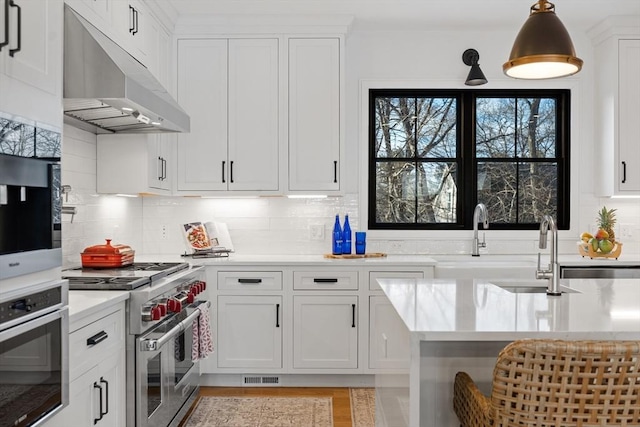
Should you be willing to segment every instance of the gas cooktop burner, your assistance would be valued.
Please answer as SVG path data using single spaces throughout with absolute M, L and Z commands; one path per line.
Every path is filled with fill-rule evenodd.
M 138 278 L 132 277 L 95 278 L 88 277 L 69 277 L 69 290 L 131 290 L 148 284 L 152 281 L 147 277 Z

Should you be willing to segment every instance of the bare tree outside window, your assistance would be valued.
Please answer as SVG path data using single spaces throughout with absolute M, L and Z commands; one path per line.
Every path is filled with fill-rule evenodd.
M 568 227 L 568 203 L 560 202 L 561 195 L 568 195 L 568 108 L 568 91 L 527 91 L 521 94 L 513 90 L 506 91 L 460 90 L 456 91 L 420 90 L 371 90 L 370 117 L 370 201 L 369 228 L 415 229 L 420 228 L 471 228 L 471 213 L 476 203 L 487 204 L 492 224 L 512 228 L 531 228 L 547 213 L 561 219 L 560 228 Z

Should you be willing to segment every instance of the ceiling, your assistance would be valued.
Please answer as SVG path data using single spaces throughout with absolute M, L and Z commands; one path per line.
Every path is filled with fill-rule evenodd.
M 318 14 L 337 14 L 354 16 L 354 25 L 398 26 L 409 27 L 418 23 L 423 29 L 426 24 L 432 28 L 452 27 L 477 28 L 491 28 L 497 26 L 520 26 L 526 19 L 535 0 L 159 0 L 179 15 L 226 14 L 254 15 L 263 14 L 286 14 L 295 15 Z M 555 5 L 557 14 L 566 26 L 575 30 L 587 30 L 603 20 L 606 16 L 619 15 L 640 15 L 640 0 L 556 0 Z

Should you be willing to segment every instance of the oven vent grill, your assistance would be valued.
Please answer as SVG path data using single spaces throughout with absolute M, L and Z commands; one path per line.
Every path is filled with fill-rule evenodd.
M 248 376 L 244 375 L 242 378 L 242 386 L 277 386 L 280 384 L 280 380 L 278 376 Z

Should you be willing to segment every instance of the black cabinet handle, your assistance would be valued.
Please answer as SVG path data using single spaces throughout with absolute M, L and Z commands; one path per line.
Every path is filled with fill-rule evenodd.
M 314 283 L 337 283 L 339 279 L 335 278 L 315 278 L 313 279 Z
M 4 20 L 4 39 L 5 40 L 0 43 L 0 51 L 1 51 L 3 47 L 9 44 L 9 1 L 5 1 Z
M 87 339 L 87 344 L 88 346 L 93 345 L 95 345 L 107 339 L 109 335 L 104 331 L 102 331 Z
M 233 166 L 234 162 L 232 161 L 230 161 L 230 182 L 232 183 L 234 182 L 233 175 Z
M 262 282 L 262 279 L 258 278 L 239 278 L 238 281 L 238 283 L 245 284 L 257 284 Z
M 355 315 L 356 309 L 355 311 L 356 305 L 357 304 L 352 304 L 352 328 L 354 328 L 356 327 L 355 322 Z
M 17 46 L 15 49 L 10 49 L 8 54 L 12 57 L 13 57 L 15 53 L 20 51 L 21 49 L 21 10 L 20 6 L 16 5 L 13 0 L 7 0 L 5 1 L 9 1 L 9 6 L 17 8 L 17 33 L 18 37 Z
M 337 166 L 338 162 L 336 161 L 334 161 L 334 181 L 332 182 L 337 183 Z
M 99 389 L 99 396 L 100 402 L 99 409 L 100 415 L 99 417 L 94 419 L 94 425 L 103 418 L 104 414 L 102 408 L 103 410 L 103 404 L 102 406 L 103 398 L 103 390 L 101 386 L 96 382 L 95 381 L 93 387 Z
M 226 183 L 225 178 L 225 173 L 226 161 L 223 160 L 222 163 L 222 183 Z
M 100 383 L 104 383 L 105 385 L 105 393 L 106 397 L 105 406 L 105 411 L 103 414 L 101 411 L 101 416 L 108 414 L 109 410 L 109 385 L 108 381 L 104 380 L 104 379 L 102 376 L 100 379 Z
M 163 162 L 162 157 L 158 156 L 157 161 L 158 159 L 158 165 L 160 170 L 158 176 L 158 180 L 161 181 L 163 180 Z
M 622 183 L 626 183 L 626 162 L 624 161 L 622 161 L 623 173 Z
M 280 327 L 279 320 L 279 314 L 280 304 L 276 304 L 276 328 L 278 328 Z
M 167 177 L 167 160 L 163 158 L 162 159 L 162 180 L 164 181 Z
M 134 14 L 134 26 L 135 28 L 133 32 L 132 33 L 133 35 L 137 34 L 139 30 L 138 11 L 138 10 L 134 8 L 133 10 Z
M 133 30 L 135 29 L 135 23 L 134 10 L 133 6 L 129 5 L 129 11 L 130 25 L 129 32 L 133 34 Z

